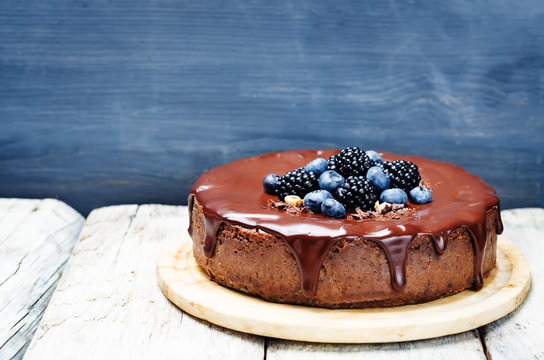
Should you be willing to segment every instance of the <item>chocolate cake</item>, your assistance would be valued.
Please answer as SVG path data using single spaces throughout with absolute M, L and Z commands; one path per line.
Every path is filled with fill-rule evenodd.
M 235 161 L 213 169 L 201 175 L 195 183 L 189 196 L 190 223 L 189 232 L 192 238 L 195 259 L 212 280 L 220 284 L 270 301 L 330 308 L 356 308 L 394 306 L 424 302 L 471 288 L 475 290 L 482 288 L 484 279 L 495 266 L 497 234 L 502 232 L 498 197 L 493 189 L 479 178 L 452 164 L 416 157 L 383 153 L 384 160 L 405 159 L 417 165 L 423 183 L 432 191 L 432 202 L 421 205 L 409 203 L 406 211 L 368 218 L 352 216 L 336 219 L 306 211 L 288 212 L 269 205 L 279 199 L 264 192 L 262 184 L 263 178 L 270 172 L 281 174 L 304 165 L 315 158 L 336 155 L 340 150 L 299 150 L 267 154 Z

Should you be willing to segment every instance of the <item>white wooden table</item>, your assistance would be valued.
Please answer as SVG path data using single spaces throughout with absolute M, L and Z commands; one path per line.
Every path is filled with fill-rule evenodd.
M 400 343 L 364 345 L 342 345 L 303 343 L 260 337 L 227 330 L 197 319 L 179 310 L 164 297 L 157 284 L 155 268 L 158 255 L 165 244 L 178 240 L 187 228 L 187 208 L 183 206 L 143 205 L 125 205 L 96 209 L 89 215 L 65 269 L 37 331 L 25 355 L 25 359 L 111 359 L 137 358 L 194 359 L 206 358 L 237 359 L 345 359 L 357 358 L 386 359 L 393 357 L 401 359 L 431 359 L 442 358 L 485 359 L 486 355 L 496 359 L 515 359 L 544 358 L 544 343 L 541 339 L 544 326 L 542 307 L 544 300 L 544 263 L 541 259 L 544 249 L 544 209 L 521 209 L 504 211 L 505 236 L 519 247 L 530 263 L 533 277 L 530 293 L 522 306 L 512 314 L 486 327 L 456 335 L 428 340 Z
M 38 200 L 22 199 L 0 199 L 0 359 L 22 358 L 24 352 L 29 344 L 58 281 L 65 264 L 69 258 L 74 244 L 84 223 L 83 217 L 64 203 L 53 199 Z

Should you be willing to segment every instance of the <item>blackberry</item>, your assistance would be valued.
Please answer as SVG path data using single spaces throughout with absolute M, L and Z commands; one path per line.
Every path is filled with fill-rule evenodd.
M 328 169 L 336 171 L 345 177 L 352 176 L 364 176 L 367 170 L 374 165 L 374 161 L 370 159 L 368 155 L 364 151 L 357 147 L 347 147 L 337 154 L 330 157 L 328 161 Z
M 418 169 L 417 165 L 409 161 L 403 160 L 395 160 L 391 162 L 385 161 L 385 162 L 376 164 L 376 166 L 380 166 L 389 177 L 391 181 L 390 188 L 398 188 L 402 189 L 408 193 L 412 189 L 418 186 L 421 179 Z
M 335 197 L 338 201 L 344 205 L 347 210 L 351 211 L 357 208 L 366 211 L 373 209 L 374 204 L 378 197 L 377 190 L 373 184 L 363 176 L 349 176 L 343 185 L 336 190 Z
M 299 168 L 286 173 L 278 179 L 275 184 L 275 194 L 283 201 L 286 195 L 296 195 L 302 198 L 309 192 L 319 189 L 317 177 L 315 173 L 307 171 L 303 168 Z

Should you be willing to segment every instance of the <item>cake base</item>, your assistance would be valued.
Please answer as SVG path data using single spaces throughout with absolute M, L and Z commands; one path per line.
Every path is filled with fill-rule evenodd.
M 510 313 L 524 300 L 530 285 L 530 268 L 524 257 L 514 245 L 499 237 L 496 267 L 485 280 L 484 287 L 478 291 L 466 290 L 458 294 L 421 304 L 384 308 L 334 310 L 268 302 L 224 287 L 210 280 L 194 259 L 191 239 L 186 235 L 182 243 L 169 244 L 161 253 L 157 267 L 159 285 L 166 297 L 181 309 L 197 317 L 227 328 L 243 332 L 270 337 L 311 342 L 342 343 L 370 343 L 408 341 L 438 337 L 467 331 L 492 322 Z

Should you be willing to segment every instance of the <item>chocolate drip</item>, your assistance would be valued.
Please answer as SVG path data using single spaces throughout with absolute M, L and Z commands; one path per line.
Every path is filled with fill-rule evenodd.
M 483 285 L 483 281 L 482 266 L 485 249 L 485 245 L 487 240 L 487 233 L 486 226 L 485 222 L 477 224 L 473 224 L 469 226 L 465 226 L 472 238 L 474 249 L 474 278 L 473 285 L 476 290 L 482 289 Z
M 451 231 L 450 229 L 444 231 L 437 234 L 427 234 L 431 236 L 431 238 L 435 246 L 435 248 L 438 254 L 442 255 L 446 249 L 447 245 L 447 240 Z
M 188 232 L 191 237 L 193 237 L 193 226 L 192 215 L 194 203 L 194 199 L 195 195 L 192 193 L 190 193 L 188 199 L 188 207 L 189 221 L 189 225 Z
M 404 159 L 417 163 L 423 179 L 433 188 L 433 202 L 423 205 L 409 204 L 414 211 L 397 219 L 384 218 L 361 220 L 334 219 L 315 214 L 290 215 L 267 207 L 267 200 L 275 198 L 263 192 L 262 180 L 267 173 L 282 173 L 304 165 L 318 156 L 326 158 L 339 150 L 325 150 L 321 151 L 302 150 L 268 154 L 239 160 L 216 168 L 202 175 L 194 185 L 189 198 L 190 217 L 194 201 L 198 201 L 204 210 L 205 228 L 204 254 L 209 257 L 213 256 L 218 228 L 223 222 L 262 230 L 282 238 L 290 248 L 298 264 L 301 280 L 301 290 L 304 296 L 311 297 L 316 294 L 320 268 L 326 256 L 337 240 L 367 239 L 375 242 L 384 250 L 389 264 L 392 287 L 399 292 L 406 286 L 406 259 L 410 243 L 416 236 L 429 235 L 439 255 L 446 250 L 448 237 L 451 231 L 458 227 L 466 227 L 474 243 L 474 287 L 479 288 L 483 287 L 482 264 L 488 235 L 485 220 L 487 210 L 497 206 L 496 231 L 500 235 L 502 228 L 498 199 L 493 189 L 479 178 L 454 165 L 413 156 L 383 155 L 385 160 Z M 188 232 L 193 236 L 192 220 Z
M 216 241 L 216 236 L 219 226 L 224 222 L 220 218 L 212 216 L 205 216 L 205 231 L 206 233 L 204 245 L 204 255 L 208 257 L 212 257 L 215 249 Z
M 502 234 L 504 229 L 501 216 L 500 205 L 497 205 L 497 210 L 496 214 L 495 223 L 496 233 L 500 235 L 501 234 Z
M 386 254 L 390 269 L 393 289 L 400 292 L 406 285 L 406 262 L 408 249 L 411 242 L 415 237 L 415 235 L 405 235 L 403 236 L 393 236 L 381 240 L 373 239 L 368 239 L 376 242 L 381 246 Z
M 206 215 L 204 216 L 205 232 L 204 246 L 203 250 L 206 257 L 212 257 L 215 249 L 216 241 L 216 235 L 220 225 L 224 222 L 221 218 L 216 215 L 212 213 L 206 212 Z M 194 203 L 194 199 L 195 195 L 191 193 L 188 198 L 188 204 L 189 218 L 190 218 L 188 231 L 191 237 L 193 237 L 193 226 L 192 215 Z
M 317 289 L 317 282 L 320 269 L 325 257 L 329 252 L 335 242 L 326 238 L 316 239 L 316 241 L 309 242 L 299 237 L 288 240 L 287 242 L 293 253 L 297 261 L 300 270 L 301 282 L 301 290 L 303 295 L 309 298 L 313 297 L 316 293 Z M 307 254 L 310 256 L 300 256 L 300 254 Z

